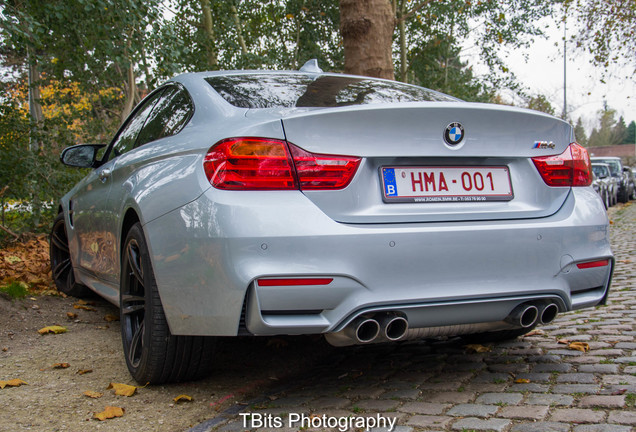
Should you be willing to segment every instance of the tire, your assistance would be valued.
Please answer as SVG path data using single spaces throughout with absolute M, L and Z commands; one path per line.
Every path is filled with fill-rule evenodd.
M 91 290 L 86 286 L 76 282 L 69 250 L 64 214 L 60 213 L 54 220 L 49 239 L 49 252 L 52 276 L 58 291 L 70 296 L 81 298 L 91 295 Z
M 625 203 L 629 201 L 629 196 L 627 188 L 627 186 L 620 191 L 619 198 L 618 200 L 622 203 Z
M 460 336 L 468 343 L 479 343 L 500 342 L 515 339 L 530 332 L 535 328 L 537 324 L 531 326 L 526 328 L 518 328 L 514 329 L 480 333 L 471 334 Z
M 608 191 L 604 192 L 602 197 L 604 206 L 606 210 L 609 208 L 609 204 Z
M 170 382 L 177 382 L 200 379 L 209 373 L 212 360 L 214 339 L 209 337 L 193 336 L 175 336 L 170 333 L 156 284 L 144 235 L 140 224 L 136 223 L 128 232 L 122 252 L 120 295 L 120 312 L 122 343 L 127 366 L 133 378 L 140 384 L 160 384 Z

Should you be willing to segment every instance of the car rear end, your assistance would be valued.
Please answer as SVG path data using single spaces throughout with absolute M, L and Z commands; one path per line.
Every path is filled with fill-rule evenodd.
M 434 95 L 426 102 L 374 103 L 363 105 L 341 103 L 370 95 L 348 94 L 343 82 L 337 97 L 286 109 L 271 108 L 245 109 L 246 119 L 259 125 L 276 115 L 282 130 L 280 136 L 254 136 L 246 126 L 241 135 L 220 140 L 207 151 L 202 167 L 212 188 L 168 218 L 178 227 L 184 221 L 201 221 L 170 233 L 154 234 L 162 243 L 186 236 L 192 257 L 186 271 L 199 282 L 166 310 L 173 333 L 220 335 L 243 334 L 265 335 L 326 333 L 335 345 L 530 327 L 553 319 L 557 313 L 604 303 L 610 285 L 613 262 L 608 236 L 608 221 L 601 201 L 590 185 L 592 176 L 587 151 L 573 141 L 572 127 L 558 119 L 541 113 L 507 107 L 465 103 Z M 171 284 L 169 267 L 158 267 L 157 284 Z

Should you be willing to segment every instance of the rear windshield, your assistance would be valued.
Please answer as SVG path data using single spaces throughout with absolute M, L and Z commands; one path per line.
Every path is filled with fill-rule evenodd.
M 343 76 L 290 74 L 246 74 L 242 75 L 216 76 L 205 79 L 227 102 L 237 107 L 248 108 L 335 107 L 353 105 L 405 102 L 438 101 L 457 101 L 454 98 L 428 89 L 401 83 Z

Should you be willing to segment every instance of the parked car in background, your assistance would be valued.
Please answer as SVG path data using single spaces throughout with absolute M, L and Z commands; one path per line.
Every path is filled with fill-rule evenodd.
M 555 318 L 558 313 L 604 304 L 608 296 L 614 260 L 609 241 L 609 220 L 600 198 L 594 191 L 588 151 L 575 142 L 572 125 L 544 113 L 514 107 L 464 102 L 422 87 L 368 77 L 326 73 L 310 62 L 299 71 L 220 71 L 182 74 L 155 89 L 136 107 L 107 146 L 81 145 L 65 149 L 61 157 L 64 164 L 92 169 L 89 174 L 61 199 L 51 235 L 51 266 L 59 290 L 77 296 L 90 289 L 119 306 L 124 356 L 131 375 L 142 384 L 201 378 L 209 370 L 216 336 L 257 336 L 322 334 L 335 346 L 457 335 L 476 335 L 487 340 L 511 339 Z
M 593 186 L 602 199 L 606 208 L 608 208 L 616 203 L 617 199 L 618 183 L 615 177 L 612 176 L 609 165 L 604 163 L 592 163 L 592 170 L 594 175 Z
M 592 185 L 595 191 L 598 193 L 602 200 L 606 209 L 610 207 L 610 179 L 612 178 L 609 171 L 609 167 L 605 164 L 592 164 L 593 178 Z
M 632 182 L 630 186 L 628 175 L 623 169 L 622 163 L 620 157 L 592 157 L 591 159 L 592 163 L 600 162 L 608 164 L 612 175 L 617 181 L 618 185 L 617 196 L 617 200 L 624 203 L 630 199 L 634 186 Z
M 626 166 L 622 168 L 625 176 L 627 176 L 627 188 L 628 199 L 636 199 L 636 176 L 634 173 L 634 169 Z

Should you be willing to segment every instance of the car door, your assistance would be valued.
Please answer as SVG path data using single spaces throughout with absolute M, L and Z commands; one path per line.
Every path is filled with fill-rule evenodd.
M 77 237 L 79 264 L 82 271 L 86 271 L 92 276 L 113 286 L 119 284 L 119 278 L 116 235 L 118 226 L 118 215 L 111 206 L 108 197 L 113 186 L 112 173 L 118 158 L 134 148 L 138 134 L 163 91 L 161 89 L 150 96 L 137 107 L 121 128 L 109 146 L 99 167 L 89 174 L 70 201 L 69 210 L 72 217 L 72 225 L 74 233 Z M 108 289 L 107 285 L 102 289 Z

